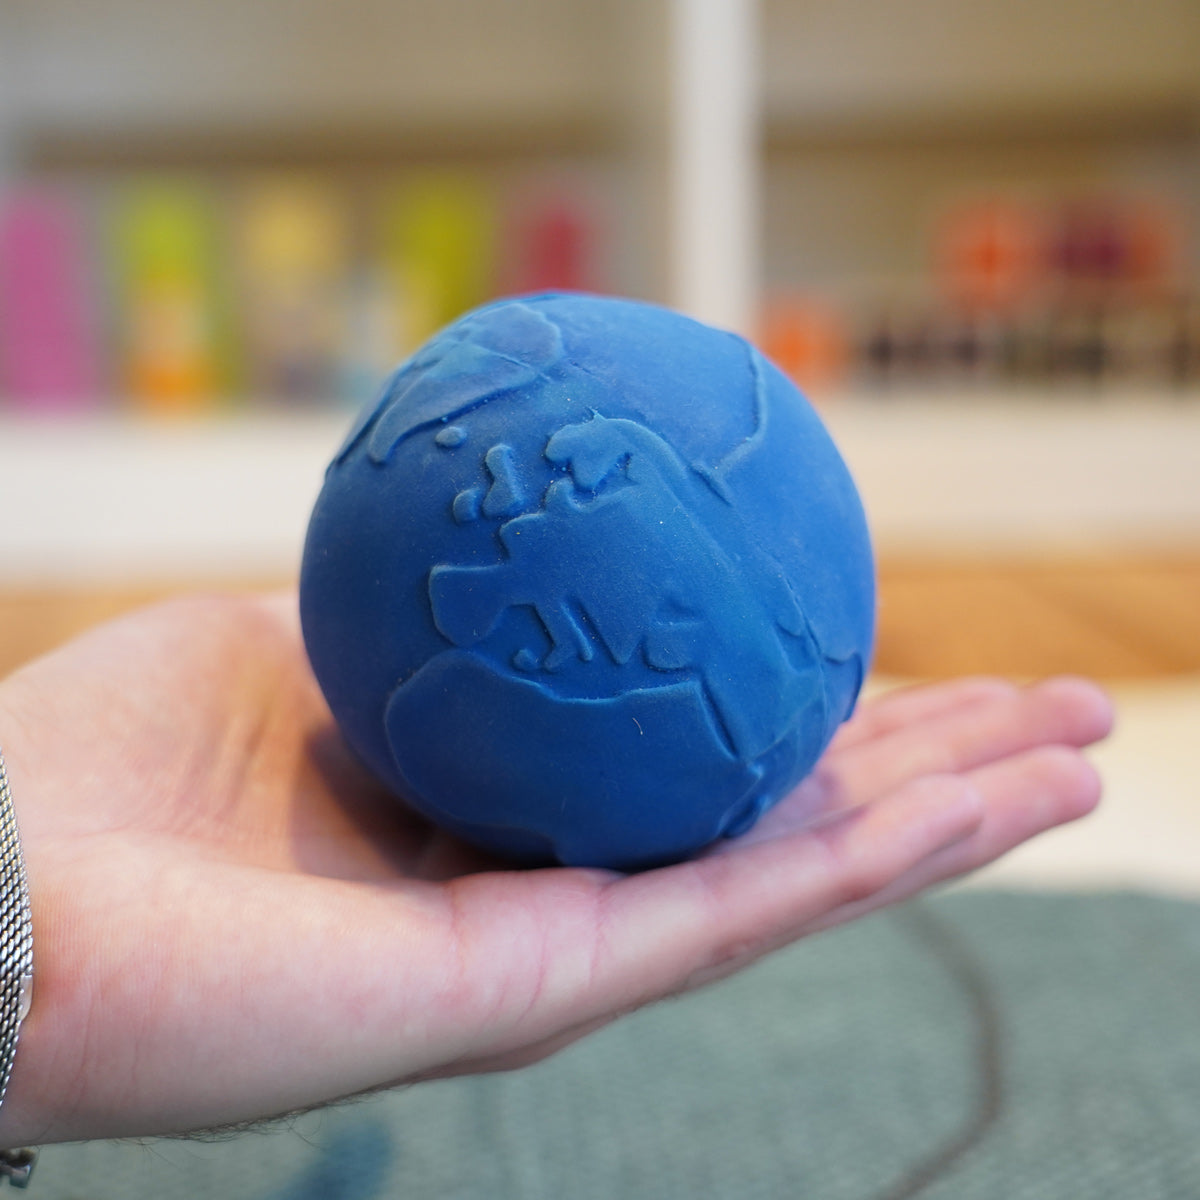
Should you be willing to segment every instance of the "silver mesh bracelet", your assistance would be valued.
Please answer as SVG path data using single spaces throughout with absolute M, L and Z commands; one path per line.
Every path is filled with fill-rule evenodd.
M 0 1104 L 6 1092 L 15 1056 L 20 1027 L 29 1010 L 32 996 L 33 968 L 33 942 L 31 913 L 25 868 L 4 760 L 0 752 Z M 27 1187 L 36 1159 L 36 1149 L 0 1150 L 0 1178 L 19 1188 Z

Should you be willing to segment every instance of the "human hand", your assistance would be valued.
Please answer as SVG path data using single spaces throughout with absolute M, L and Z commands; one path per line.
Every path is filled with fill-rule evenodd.
M 985 864 L 1032 835 L 1091 811 L 1099 782 L 1076 749 L 1106 735 L 1112 716 L 1103 694 L 1083 681 L 1059 680 L 1022 690 L 998 681 L 961 681 L 895 693 L 863 705 L 806 782 L 747 835 L 690 862 L 628 877 L 593 869 L 513 870 L 437 830 L 385 794 L 346 751 L 307 665 L 292 597 L 195 597 L 152 608 L 95 630 L 0 683 L 0 731 L 24 842 L 35 924 L 35 995 L 0 1118 L 0 1145 L 175 1132 L 247 1122 L 399 1082 L 527 1064 L 631 1009 L 730 973 L 773 949 Z M 801 824 L 816 804 L 827 814 L 816 827 Z

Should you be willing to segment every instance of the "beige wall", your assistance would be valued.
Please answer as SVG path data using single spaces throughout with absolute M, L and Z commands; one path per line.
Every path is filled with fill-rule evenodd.
M 863 121 L 884 125 L 912 115 L 946 124 L 1002 112 L 1037 115 L 1047 111 L 1160 107 L 1200 101 L 1200 6 L 1193 0 L 836 0 L 763 0 L 765 92 L 768 112 L 778 118 L 821 123 Z
M 538 119 L 549 110 L 608 112 L 621 109 L 636 51 L 624 9 L 660 7 L 666 0 L 229 0 L 8 0 L 0 9 L 0 45 L 11 49 L 9 68 L 17 72 L 23 122 L 35 126 L 55 126 L 353 120 L 374 118 Z M 1174 110 L 1200 102 L 1200 5 L 1188 0 L 762 0 L 764 97 L 769 118 L 824 128 L 847 122 L 887 123 L 912 116 L 945 123 L 1004 112 Z
M 590 111 L 606 102 L 612 24 L 603 5 L 552 0 L 257 0 L 8 0 L 1 30 L 19 51 L 23 123 L 33 129 L 266 125 L 428 120 L 534 120 L 551 110 Z

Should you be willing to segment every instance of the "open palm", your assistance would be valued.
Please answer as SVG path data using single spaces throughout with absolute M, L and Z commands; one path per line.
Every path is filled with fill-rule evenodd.
M 195 597 L 158 606 L 97 629 L 0 683 L 0 730 L 24 841 L 35 920 L 36 993 L 0 1122 L 0 1144 L 172 1132 L 247 1121 L 406 1080 L 521 1065 L 636 1007 L 729 973 L 772 949 L 984 864 L 1031 835 L 1091 810 L 1099 784 L 1077 750 L 1108 732 L 1110 707 L 1091 684 L 1065 679 L 1022 690 L 998 681 L 964 681 L 895 693 L 867 705 L 840 733 L 796 803 L 779 805 L 749 834 L 689 863 L 630 876 L 590 869 L 513 870 L 443 834 L 384 794 L 345 749 L 306 663 L 292 597 Z M 826 815 L 816 827 L 799 822 L 816 804 Z

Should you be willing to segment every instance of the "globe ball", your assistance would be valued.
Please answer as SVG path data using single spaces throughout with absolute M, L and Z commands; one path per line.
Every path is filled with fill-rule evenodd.
M 747 829 L 809 773 L 857 698 L 870 657 L 874 615 L 873 564 L 864 513 L 849 473 L 816 413 L 791 382 L 744 340 L 659 307 L 627 300 L 554 294 L 496 302 L 459 318 L 393 373 L 333 459 L 311 518 L 301 569 L 301 618 L 312 667 L 347 743 L 400 800 L 471 843 L 516 861 L 636 869 L 677 861 Z

